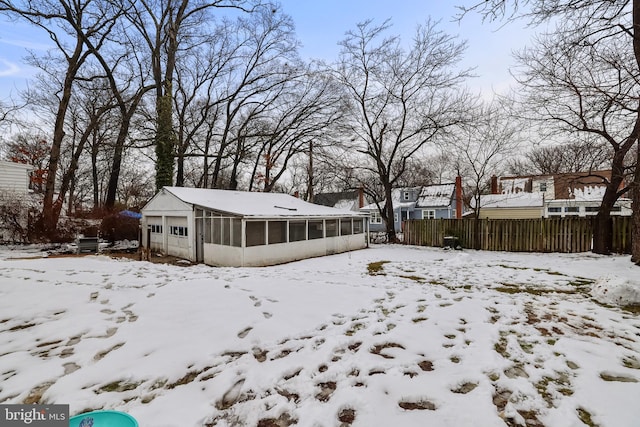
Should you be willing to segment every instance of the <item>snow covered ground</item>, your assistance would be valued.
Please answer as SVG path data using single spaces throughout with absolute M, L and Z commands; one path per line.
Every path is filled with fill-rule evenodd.
M 100 256 L 16 259 L 34 252 L 0 249 L 0 403 L 36 402 L 70 404 L 72 414 L 103 408 L 130 412 L 142 426 L 164 427 L 217 426 L 488 426 L 577 426 L 628 427 L 640 425 L 640 315 L 613 305 L 640 299 L 640 269 L 623 256 L 495 253 L 384 245 L 360 251 L 264 268 L 213 268 L 201 265 L 188 267 L 156 264 Z

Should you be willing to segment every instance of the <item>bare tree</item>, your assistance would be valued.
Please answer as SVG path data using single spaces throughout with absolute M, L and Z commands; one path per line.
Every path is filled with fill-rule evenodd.
M 184 55 L 192 47 L 202 42 L 204 23 L 211 18 L 212 10 L 218 8 L 232 8 L 248 12 L 255 10 L 259 3 L 257 0 L 171 0 L 160 2 L 152 0 L 128 1 L 127 17 L 143 38 L 149 50 L 151 63 L 151 71 L 155 85 L 156 97 L 156 127 L 155 131 L 156 167 L 156 189 L 173 183 L 174 161 L 174 153 L 176 138 L 173 126 L 173 104 L 175 71 L 180 55 Z
M 397 36 L 385 36 L 390 27 L 389 21 L 377 26 L 370 20 L 359 24 L 355 30 L 349 31 L 341 43 L 342 49 L 336 68 L 336 74 L 346 90 L 352 119 L 346 126 L 346 131 L 353 139 L 357 152 L 364 156 L 363 170 L 375 177 L 384 192 L 385 205 L 380 214 L 385 221 L 389 241 L 396 242 L 393 218 L 392 189 L 404 174 L 411 158 L 448 129 L 462 122 L 471 99 L 459 86 L 469 75 L 469 71 L 455 68 L 465 50 L 465 44 L 454 37 L 439 31 L 435 22 L 430 20 L 418 27 L 412 43 L 408 49 L 403 48 Z
M 625 163 L 626 154 L 637 144 L 640 127 L 636 90 L 639 75 L 634 66 L 633 51 L 627 46 L 623 45 L 615 38 L 600 40 L 596 49 L 589 36 L 578 30 L 573 32 L 575 39 L 568 39 L 568 31 L 563 26 L 558 33 L 538 38 L 536 46 L 517 54 L 518 60 L 523 66 L 522 72 L 517 78 L 523 87 L 526 105 L 533 110 L 531 118 L 544 121 L 550 131 L 561 132 L 578 135 L 582 134 L 598 138 L 600 144 L 607 143 L 610 149 L 609 165 L 612 172 L 610 180 L 606 180 L 606 189 L 596 220 L 593 251 L 602 254 L 610 253 L 613 239 L 610 213 L 617 199 L 626 192 L 625 176 L 631 172 Z M 634 116 L 634 120 L 629 120 L 630 115 Z
M 487 194 L 491 175 L 498 175 L 504 169 L 506 160 L 515 153 L 520 144 L 519 133 L 520 127 L 508 114 L 503 106 L 499 105 L 499 101 L 493 101 L 478 108 L 474 111 L 470 111 L 473 117 L 469 124 L 465 126 L 445 141 L 444 149 L 453 159 L 457 174 L 464 177 L 465 189 L 467 193 L 465 197 L 473 211 L 476 222 L 474 235 L 476 248 L 481 247 L 480 241 L 481 237 L 479 223 L 482 206 L 481 201 L 482 194 Z
M 471 11 L 476 11 L 488 20 L 525 18 L 534 24 L 545 22 L 555 19 L 566 23 L 564 35 L 577 47 L 588 47 L 604 58 L 612 49 L 620 50 L 632 59 L 624 63 L 624 76 L 637 76 L 640 69 L 640 0 L 587 0 L 583 1 L 565 0 L 548 1 L 544 0 L 488 0 L 475 3 L 469 7 L 460 6 L 461 16 Z M 632 227 L 632 261 L 640 264 L 640 169 L 636 165 L 631 189 L 633 214 Z M 640 132 L 640 107 L 627 105 L 626 125 L 627 131 L 626 137 L 636 141 L 635 165 L 640 162 L 640 147 L 637 143 Z M 613 196 L 611 190 L 603 202 L 601 221 L 606 217 L 606 210 Z M 594 249 L 598 252 L 607 252 L 606 238 Z M 612 71 L 620 70 L 621 63 L 617 61 L 608 61 Z M 623 173 L 617 167 L 613 175 Z M 576 38 L 575 33 L 580 34 L 580 38 Z M 591 106 L 584 104 L 586 110 Z M 598 234 L 603 232 L 599 226 Z M 558 42 L 565 42 L 558 37 Z
M 83 65 L 91 55 L 84 41 L 91 38 L 95 46 L 100 46 L 108 36 L 113 24 L 109 11 L 111 3 L 93 0 L 69 1 L 65 0 L 55 3 L 44 0 L 22 1 L 0 0 L 0 12 L 14 19 L 21 19 L 46 32 L 56 47 L 57 53 L 64 58 L 65 68 L 63 75 L 60 83 L 49 163 L 42 213 L 37 227 L 41 232 L 50 237 L 54 236 L 58 218 L 55 212 L 60 210 L 54 206 L 54 193 L 62 143 L 65 133 L 65 119 L 72 95 L 72 88 Z M 41 63 L 43 72 L 47 72 L 48 68 L 46 63 Z

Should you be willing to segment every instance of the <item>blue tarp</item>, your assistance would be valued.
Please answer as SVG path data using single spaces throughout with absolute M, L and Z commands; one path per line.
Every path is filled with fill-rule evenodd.
M 119 216 L 120 216 L 137 219 L 141 219 L 142 217 L 143 216 L 139 213 L 127 210 L 124 210 L 119 212 Z

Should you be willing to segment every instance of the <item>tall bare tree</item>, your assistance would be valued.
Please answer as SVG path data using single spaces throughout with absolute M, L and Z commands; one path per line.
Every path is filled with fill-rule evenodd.
M 175 70 L 180 56 L 202 41 L 202 35 L 205 27 L 204 23 L 211 19 L 215 8 L 231 8 L 248 12 L 253 11 L 260 4 L 259 0 L 168 0 L 164 1 L 148 0 L 128 1 L 127 17 L 143 38 L 150 53 L 151 71 L 155 85 L 156 105 L 155 149 L 156 155 L 156 189 L 173 183 L 176 137 L 173 125 L 173 103 Z
M 385 205 L 380 214 L 385 222 L 389 241 L 396 241 L 393 216 L 392 188 L 405 173 L 409 160 L 448 129 L 462 122 L 471 99 L 459 86 L 469 75 L 469 71 L 456 68 L 465 50 L 465 43 L 439 30 L 435 22 L 430 20 L 418 27 L 410 47 L 404 49 L 398 36 L 387 36 L 390 25 L 388 21 L 378 26 L 370 20 L 358 24 L 355 30 L 350 30 L 340 44 L 342 48 L 336 68 L 336 74 L 346 90 L 352 119 L 346 126 L 346 133 L 353 138 L 357 152 L 364 156 L 363 169 L 374 176 L 384 190 Z
M 110 9 L 110 3 L 97 0 L 86 0 L 70 1 L 64 0 L 54 3 L 44 0 L 26 0 L 20 1 L 0 0 L 0 12 L 14 20 L 21 19 L 46 33 L 56 47 L 56 53 L 64 58 L 65 66 L 62 79 L 55 76 L 54 81 L 60 81 L 57 107 L 55 112 L 54 126 L 42 212 L 37 224 L 38 231 L 51 238 L 55 233 L 60 207 L 54 207 L 54 194 L 62 144 L 65 133 L 65 118 L 72 96 L 72 89 L 82 67 L 90 55 L 84 40 L 91 39 L 96 47 L 103 44 L 111 31 L 113 22 L 110 18 L 111 14 L 106 12 Z M 42 64 L 42 72 L 47 72 L 47 64 Z
M 610 214 L 616 200 L 628 190 L 625 184 L 625 176 L 631 173 L 625 162 L 628 152 L 637 144 L 640 127 L 640 117 L 638 113 L 637 84 L 639 75 L 634 66 L 633 52 L 628 45 L 621 44 L 615 37 L 597 42 L 579 30 L 569 32 L 567 27 L 562 27 L 554 34 L 539 37 L 534 47 L 518 53 L 518 60 L 524 67 L 517 78 L 523 87 L 527 106 L 533 109 L 531 118 L 546 122 L 547 129 L 577 135 L 583 134 L 596 137 L 610 147 L 609 167 L 612 171 L 610 179 L 605 181 L 606 189 L 596 220 L 594 232 L 594 253 L 610 254 L 613 241 Z M 630 113 L 636 111 L 634 120 L 629 120 Z
M 615 49 L 631 57 L 631 61 L 621 62 L 616 60 L 608 62 L 612 72 L 623 68 L 623 76 L 637 76 L 640 69 L 640 0 L 555 0 L 551 1 L 541 0 L 487 0 L 460 7 L 462 15 L 475 10 L 488 20 L 525 18 L 534 24 L 550 21 L 554 19 L 564 23 L 564 36 L 574 44 L 574 48 L 589 48 L 594 54 L 604 58 Z M 632 224 L 632 261 L 640 264 L 640 168 L 636 167 L 631 188 L 633 217 Z M 634 108 L 626 102 L 627 139 L 631 139 L 636 145 L 635 165 L 640 161 L 640 146 L 637 142 L 640 136 L 640 107 L 637 100 Z M 606 209 L 614 195 L 610 191 L 603 201 L 599 223 L 607 216 Z M 604 244 L 597 244 L 596 252 L 607 252 L 607 239 L 603 238 Z M 617 167 L 613 170 L 613 176 L 623 174 L 621 168 Z M 591 106 L 584 103 L 583 108 L 587 111 Z M 600 225 L 597 234 L 605 232 Z M 565 42 L 558 37 L 557 42 Z M 625 144 L 619 139 L 620 145 Z M 577 33 L 581 38 L 575 38 Z

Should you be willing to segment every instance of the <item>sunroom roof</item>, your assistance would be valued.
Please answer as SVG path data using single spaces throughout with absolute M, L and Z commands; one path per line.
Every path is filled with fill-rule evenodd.
M 362 216 L 362 214 L 346 209 L 339 209 L 310 203 L 295 197 L 286 194 L 278 193 L 248 192 L 227 190 L 178 187 L 164 187 L 163 190 L 169 192 L 179 199 L 186 203 L 205 208 L 241 216 L 256 217 L 294 217 L 298 216 L 313 217 L 331 217 Z

